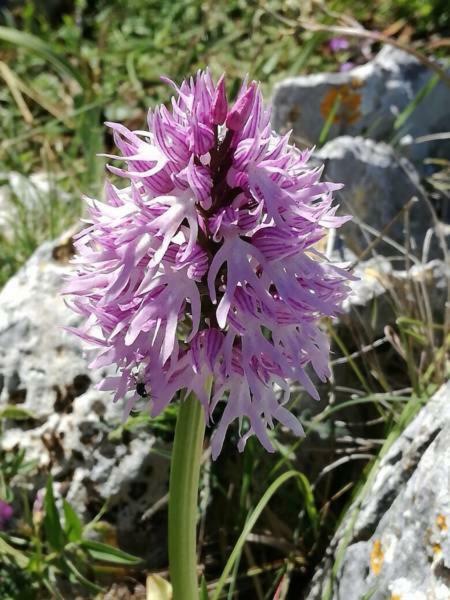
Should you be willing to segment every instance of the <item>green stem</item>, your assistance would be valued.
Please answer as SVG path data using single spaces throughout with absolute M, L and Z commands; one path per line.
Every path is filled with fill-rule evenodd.
M 169 523 L 169 568 L 174 600 L 198 600 L 199 594 L 197 571 L 196 531 L 197 519 L 197 506 L 200 468 L 205 426 L 205 421 L 202 405 L 192 394 L 181 404 L 176 425 L 171 464 L 168 517 Z

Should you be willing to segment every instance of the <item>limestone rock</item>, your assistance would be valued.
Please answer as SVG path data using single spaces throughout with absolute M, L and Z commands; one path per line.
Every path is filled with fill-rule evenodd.
M 108 516 L 115 521 L 119 538 L 130 550 L 139 551 L 141 545 L 149 548 L 148 540 L 151 524 L 140 523 L 142 513 L 167 492 L 168 474 L 168 460 L 163 456 L 164 444 L 144 430 L 111 441 L 110 433 L 121 424 L 122 405 L 112 403 L 111 394 L 98 391 L 95 387 L 102 377 L 102 373 L 90 370 L 80 341 L 62 328 L 77 325 L 78 317 L 68 309 L 59 293 L 64 279 L 71 271 L 68 261 L 71 251 L 71 241 L 68 237 L 64 242 L 43 244 L 0 293 L 0 410 L 10 404 L 31 412 L 33 418 L 22 421 L 5 420 L 0 446 L 4 450 L 13 450 L 17 445 L 26 450 L 28 459 L 35 459 L 43 473 L 51 469 L 59 493 L 67 498 L 81 514 L 91 518 L 108 499 Z M 37 486 L 44 481 L 42 477 L 32 483 Z
M 359 255 L 377 235 L 373 231 L 381 232 L 413 197 L 418 199 L 409 207 L 409 232 L 405 230 L 404 215 L 400 216 L 385 234 L 396 243 L 404 247 L 409 239 L 411 251 L 420 256 L 426 232 L 432 227 L 432 217 L 424 201 L 417 172 L 409 161 L 397 155 L 389 145 L 360 137 L 342 136 L 329 142 L 314 156 L 325 165 L 324 179 L 344 183 L 344 188 L 336 193 L 336 197 L 342 206 L 342 213 L 351 214 L 353 219 L 340 230 L 340 234 L 349 248 Z M 381 240 L 376 246 L 376 252 L 391 255 L 400 253 L 393 245 Z M 366 226 L 373 228 L 372 233 Z
M 386 45 L 373 60 L 346 73 L 328 73 L 294 77 L 282 81 L 275 90 L 273 101 L 273 127 L 281 131 L 291 129 L 298 140 L 310 146 L 318 143 L 321 132 L 331 111 L 336 110 L 328 135 L 328 139 L 341 135 L 362 135 L 378 140 L 396 139 L 402 141 L 401 151 L 414 162 L 420 165 L 427 156 L 449 157 L 450 151 L 450 140 L 431 141 L 424 143 L 412 143 L 417 137 L 447 131 L 450 101 L 450 89 L 446 83 L 435 78 L 435 74 L 409 54 Z M 427 86 L 431 89 L 424 100 L 419 102 L 410 116 L 399 126 L 394 125 L 397 119 Z
M 432 317 L 435 323 L 441 324 L 445 314 L 447 298 L 447 289 L 450 282 L 450 265 L 443 260 L 435 259 L 423 264 L 419 263 L 406 270 L 395 269 L 395 265 L 384 257 L 379 256 L 362 262 L 355 267 L 354 273 L 359 279 L 352 283 L 352 292 L 343 305 L 344 313 L 339 320 L 341 333 L 360 327 L 362 323 L 372 324 L 373 339 L 382 335 L 384 326 L 394 323 L 397 316 L 403 311 L 404 314 L 414 315 L 420 320 L 422 310 L 424 321 L 426 316 Z M 376 304 L 376 319 L 373 315 L 375 302 Z
M 450 597 L 450 497 L 448 493 L 450 482 L 450 383 L 446 383 L 428 402 L 390 448 L 381 460 L 362 500 L 351 507 L 330 545 L 327 556 L 315 576 L 306 600 L 320 600 L 327 589 L 326 597 L 335 600 L 369 598 L 373 600 L 423 598 L 443 599 Z

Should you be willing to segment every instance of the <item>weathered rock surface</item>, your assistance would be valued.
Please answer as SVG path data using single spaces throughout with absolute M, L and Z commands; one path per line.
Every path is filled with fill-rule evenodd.
M 161 454 L 162 444 L 147 432 L 137 433 L 112 442 L 109 435 L 121 422 L 122 407 L 112 403 L 110 394 L 96 390 L 95 385 L 102 377 L 102 373 L 89 370 L 80 341 L 74 336 L 64 331 L 63 326 L 77 326 L 77 316 L 67 308 L 59 293 L 64 278 L 72 269 L 67 262 L 71 249 L 70 238 L 65 243 L 47 243 L 40 247 L 25 265 L 6 285 L 0 293 L 0 410 L 8 405 L 15 405 L 30 412 L 33 418 L 22 421 L 6 420 L 0 446 L 3 450 L 11 450 L 18 445 L 26 450 L 28 459 L 36 459 L 42 471 L 51 470 L 59 490 L 81 513 L 91 517 L 107 500 L 111 519 L 115 516 L 119 541 L 138 552 L 142 544 L 151 549 L 148 539 L 151 534 L 151 524 L 143 525 L 140 521 L 143 512 L 167 492 L 168 462 Z
M 354 272 L 359 279 L 352 283 L 352 293 L 344 303 L 344 314 L 339 318 L 341 335 L 359 328 L 364 324 L 367 332 L 369 325 L 372 337 L 371 341 L 382 335 L 384 326 L 394 323 L 399 314 L 415 315 L 420 320 L 425 321 L 430 317 L 438 324 L 442 324 L 444 318 L 450 280 L 450 266 L 445 260 L 435 259 L 423 264 L 419 263 L 406 270 L 395 269 L 395 264 L 383 257 L 379 256 L 356 265 Z M 376 302 L 376 311 L 373 310 Z
M 405 232 L 405 222 L 404 215 L 399 216 L 385 235 L 404 247 L 408 237 L 411 249 L 417 256 L 421 254 L 423 242 L 427 231 L 432 225 L 431 214 L 423 199 L 418 175 L 415 169 L 409 161 L 397 155 L 389 145 L 360 137 L 342 136 L 327 143 L 315 156 L 321 162 L 325 164 L 324 179 L 344 183 L 344 188 L 335 194 L 341 204 L 343 213 L 351 214 L 353 219 L 340 230 L 340 234 L 349 248 L 359 255 L 377 235 L 367 230 L 367 225 L 380 233 L 413 197 L 418 199 L 409 207 L 409 232 Z M 376 253 L 391 254 L 399 254 L 397 250 L 383 240 L 376 244 Z
M 450 88 L 442 81 L 430 81 L 435 75 L 426 67 L 409 54 L 386 45 L 373 60 L 346 73 L 328 73 L 290 78 L 281 82 L 274 91 L 273 126 L 279 131 L 292 129 L 296 138 L 310 146 L 317 143 L 321 132 L 333 107 L 336 112 L 328 134 L 329 139 L 343 134 L 362 135 L 378 140 L 395 138 L 403 140 L 401 151 L 419 166 L 426 156 L 450 156 L 450 140 L 444 140 L 421 143 L 405 143 L 411 138 L 447 131 L 450 101 Z M 394 128 L 396 119 L 418 96 L 427 85 L 431 88 L 423 101 L 419 102 L 412 113 L 400 127 Z
M 361 501 L 351 508 L 330 545 L 326 558 L 314 578 L 306 600 L 320 600 L 327 589 L 326 597 L 335 600 L 363 599 L 382 600 L 387 599 L 408 600 L 449 599 L 450 593 L 450 383 L 446 383 L 432 398 L 393 444 L 381 460 L 371 484 Z

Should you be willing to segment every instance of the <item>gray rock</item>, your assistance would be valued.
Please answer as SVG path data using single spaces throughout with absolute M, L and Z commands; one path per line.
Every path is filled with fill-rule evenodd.
M 306 600 L 318 600 L 324 597 L 334 600 L 370 598 L 376 600 L 395 598 L 406 600 L 446 599 L 450 597 L 450 497 L 448 492 L 450 484 L 450 383 L 447 383 L 430 399 L 382 458 L 360 499 L 353 504 L 331 543 L 325 560 L 315 575 Z
M 11 404 L 29 411 L 34 418 L 24 421 L 5 420 L 0 446 L 4 450 L 13 450 L 17 445 L 26 450 L 28 459 L 36 459 L 41 471 L 51 471 L 57 484 L 57 491 L 71 502 L 82 515 L 90 517 L 108 500 L 109 517 L 115 519 L 119 537 L 130 550 L 137 551 L 147 546 L 152 524 L 141 525 L 140 519 L 144 511 L 167 492 L 168 460 L 164 456 L 164 445 L 144 430 L 114 441 L 109 434 L 121 424 L 122 405 L 112 403 L 111 394 L 98 391 L 95 386 L 104 374 L 89 370 L 81 342 L 62 327 L 78 325 L 78 318 L 65 304 L 60 292 L 64 278 L 72 271 L 68 261 L 71 250 L 71 237 L 54 244 L 47 243 L 40 247 L 20 271 L 8 282 L 0 293 L 0 383 L 0 408 Z M 34 480 L 34 485 L 42 484 L 43 477 Z M 157 545 L 148 551 L 155 552 Z
M 417 172 L 409 161 L 398 156 L 389 145 L 360 137 L 341 136 L 328 143 L 314 156 L 325 165 L 324 178 L 336 182 L 344 183 L 344 188 L 336 193 L 336 197 L 341 204 L 343 213 L 351 214 L 354 218 L 339 231 L 349 249 L 359 255 L 376 236 L 368 227 L 380 233 L 413 197 L 418 199 L 409 209 L 409 232 L 405 232 L 404 215 L 400 216 L 384 235 L 404 247 L 408 237 L 411 251 L 420 256 L 426 232 L 433 226 L 431 214 L 423 199 Z M 384 241 L 380 241 L 375 248 L 378 253 L 389 254 L 400 254 L 397 249 Z
M 410 54 L 386 45 L 373 60 L 346 73 L 323 74 L 295 77 L 284 80 L 275 89 L 273 101 L 273 127 L 278 130 L 293 130 L 295 137 L 308 145 L 317 144 L 329 114 L 338 98 L 339 104 L 328 134 L 328 139 L 344 134 L 366 136 L 377 140 L 394 138 L 403 141 L 401 151 L 414 162 L 420 163 L 428 156 L 448 157 L 450 153 L 450 140 L 444 140 L 421 143 L 411 143 L 417 137 L 447 131 L 450 111 L 450 87 L 440 80 L 433 86 L 431 79 L 436 76 Z M 397 118 L 418 96 L 427 84 L 432 88 L 423 101 L 419 102 L 413 112 L 400 128 L 395 129 L 394 125 Z
M 431 320 L 436 324 L 442 324 L 444 318 L 450 282 L 450 265 L 445 260 L 435 259 L 423 264 L 419 263 L 406 270 L 395 269 L 395 264 L 383 257 L 379 256 L 358 264 L 353 271 L 359 279 L 352 283 L 352 292 L 343 305 L 344 314 L 340 316 L 338 323 L 339 334 L 352 348 L 351 332 L 358 331 L 369 336 L 362 343 L 369 343 L 383 336 L 384 327 L 395 323 L 397 317 L 401 314 L 405 314 L 424 322 Z

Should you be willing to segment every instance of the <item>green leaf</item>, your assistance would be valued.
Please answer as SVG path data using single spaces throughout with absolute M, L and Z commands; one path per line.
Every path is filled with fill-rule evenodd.
M 0 419 L 23 420 L 34 419 L 36 418 L 31 412 L 27 410 L 14 405 L 6 405 L 0 412 Z
M 14 559 L 14 560 L 19 567 L 23 569 L 27 567 L 29 560 L 27 556 L 23 553 L 16 549 L 7 542 L 1 534 L 0 536 L 0 555 L 7 555 Z
M 46 487 L 46 491 L 44 501 L 44 508 L 45 514 L 43 523 L 46 537 L 53 550 L 59 551 L 63 549 L 65 544 L 65 539 L 54 497 L 53 490 L 53 482 L 51 476 L 49 476 Z
M 204 575 L 202 575 L 200 587 L 200 600 L 208 600 L 208 592 L 206 582 Z
M 51 573 L 50 577 L 44 576 L 42 580 L 42 581 L 44 585 L 50 593 L 51 595 L 52 600 L 65 600 L 57 588 L 54 583 L 53 576 Z
M 95 584 L 84 576 L 78 569 L 72 561 L 66 557 L 64 560 L 64 562 L 69 570 L 79 582 L 87 588 L 94 592 L 100 592 L 104 591 L 103 588 Z
M 80 545 L 84 549 L 89 553 L 91 557 L 98 561 L 124 565 L 136 565 L 141 563 L 141 559 L 112 546 L 92 540 L 83 540 Z
M 315 503 L 314 496 L 311 485 L 307 477 L 302 473 L 298 472 L 297 477 L 299 489 L 303 497 L 305 504 L 306 511 L 315 531 L 317 532 L 319 525 L 319 517 Z
M 141 426 L 148 426 L 152 421 L 151 416 L 145 413 L 136 416 L 132 416 L 127 419 L 125 423 L 121 423 L 118 427 L 111 431 L 108 436 L 108 440 L 111 441 L 116 442 L 121 440 L 124 431 L 132 432 L 136 429 Z
M 77 542 L 81 540 L 83 531 L 83 525 L 81 521 L 72 506 L 65 500 L 63 500 L 63 506 L 65 521 L 65 525 L 64 530 L 69 541 L 72 542 Z

